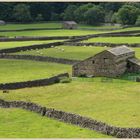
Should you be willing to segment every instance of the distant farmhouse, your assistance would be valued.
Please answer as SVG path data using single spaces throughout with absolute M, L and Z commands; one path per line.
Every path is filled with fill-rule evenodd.
M 1 20 L 0 21 L 0 25 L 5 25 L 7 23 L 5 21 Z
M 62 24 L 62 28 L 65 29 L 77 29 L 77 23 L 74 21 L 64 21 Z
M 94 56 L 93 56 L 73 65 L 73 76 L 86 76 L 90 77 L 95 76 L 116 77 L 119 76 L 125 73 L 126 72 L 140 72 L 140 60 L 135 57 L 135 52 L 129 48 L 124 46 L 122 47 L 117 47 L 107 50 L 103 51 L 99 53 Z

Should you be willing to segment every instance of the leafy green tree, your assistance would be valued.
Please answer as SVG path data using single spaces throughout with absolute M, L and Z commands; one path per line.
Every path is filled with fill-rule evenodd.
M 116 12 L 112 15 L 111 19 L 111 23 L 117 23 L 118 21 L 118 13 Z
M 136 21 L 135 25 L 140 26 L 140 17 L 139 15 Z
M 32 18 L 30 12 L 29 6 L 25 4 L 19 4 L 15 6 L 13 11 L 13 15 L 15 20 L 21 22 L 27 22 L 32 21 Z
M 44 19 L 42 15 L 43 14 L 38 14 L 35 20 L 38 21 L 43 21 Z
M 78 7 L 74 12 L 75 17 L 76 21 L 80 22 L 84 22 L 85 20 L 84 13 L 87 11 L 89 11 L 87 10 L 93 7 L 93 4 L 89 3 L 87 4 L 85 4 Z
M 77 8 L 77 6 L 73 5 L 69 5 L 64 11 L 63 15 L 62 13 L 63 20 L 75 20 L 75 17 L 74 12 Z
M 121 6 L 123 7 L 119 9 L 118 14 L 118 22 L 124 25 L 134 25 L 136 21 L 138 16 L 140 13 L 140 9 L 135 7 L 136 6 L 127 5 L 127 4 L 123 6 Z
M 94 25 L 96 25 L 100 23 L 104 22 L 105 14 L 104 9 L 102 7 L 98 6 L 95 6 L 91 8 L 86 12 L 85 13 L 84 15 L 86 20 L 87 24 Z

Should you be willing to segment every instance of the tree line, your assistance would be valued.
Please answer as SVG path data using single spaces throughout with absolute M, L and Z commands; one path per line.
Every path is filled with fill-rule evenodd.
M 46 2 L 42 3 L 35 2 L 33 3 L 10 3 L 6 2 L 8 3 L 0 3 L 0 20 L 4 20 L 8 22 L 21 22 L 25 23 L 29 22 L 48 21 L 56 21 L 69 20 L 73 20 L 79 23 L 87 24 L 92 25 L 96 25 L 102 23 L 118 23 L 124 25 L 140 25 L 140 3 L 134 3 L 130 2 L 124 3 L 106 2 L 106 3 L 101 2 L 87 3 L 47 3 Z

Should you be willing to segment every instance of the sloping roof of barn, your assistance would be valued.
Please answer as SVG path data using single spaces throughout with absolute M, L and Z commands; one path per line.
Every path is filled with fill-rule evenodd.
M 62 23 L 70 24 L 74 24 L 72 25 L 78 24 L 74 21 L 65 21 Z
M 4 20 L 0 20 L 0 23 L 5 23 L 5 21 Z
M 130 53 L 135 51 L 125 46 L 119 46 L 121 47 L 117 47 L 107 50 L 107 51 L 117 56 L 124 54 Z

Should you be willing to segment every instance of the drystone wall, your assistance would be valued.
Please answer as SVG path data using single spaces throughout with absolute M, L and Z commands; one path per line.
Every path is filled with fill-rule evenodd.
M 126 43 L 109 43 L 95 42 L 91 43 L 77 42 L 65 42 L 64 45 L 75 46 L 101 46 L 105 47 L 103 46 L 111 47 L 115 47 L 124 45 L 130 47 L 140 47 L 140 43 L 132 43 L 134 44 L 130 43 L 132 44 Z
M 63 73 L 65 74 L 60 74 L 56 76 L 49 78 L 45 79 L 41 79 L 32 81 L 19 82 L 11 83 L 3 83 L 5 84 L 1 83 L 0 84 L 0 90 L 9 90 L 18 89 L 25 88 L 36 87 L 49 85 L 53 84 L 58 83 L 60 82 L 60 78 L 63 77 L 69 77 L 69 74 L 67 73 Z
M 0 54 L 0 59 L 14 59 L 29 60 L 37 61 L 48 62 L 58 63 L 72 65 L 78 62 L 80 62 L 80 60 L 65 59 L 61 58 L 57 58 L 46 56 L 40 56 L 26 55 L 12 55 L 4 54 L 6 55 Z
M 16 32 L 29 31 L 42 30 L 59 30 L 63 28 L 26 28 L 24 29 L 17 29 L 13 30 L 15 29 L 9 30 L 0 30 L 0 32 Z
M 1 49 L 0 51 L 1 55 L 3 53 L 11 53 L 23 51 L 31 50 L 38 49 L 49 48 L 62 45 L 65 43 L 63 42 L 57 42 L 53 43 L 43 44 L 31 45 L 27 46 L 17 47 L 5 49 Z
M 43 107 L 37 104 L 29 102 L 19 101 L 5 101 L 1 99 L 0 100 L 0 107 L 3 108 L 19 108 L 34 112 L 40 114 L 40 115 L 55 119 L 66 123 L 73 124 L 79 126 L 83 128 L 87 128 L 91 130 L 92 130 L 108 135 L 113 136 L 119 138 L 140 138 L 140 128 L 123 128 L 119 127 L 111 126 L 103 122 L 92 119 L 87 117 L 81 116 L 80 115 L 71 113 L 58 110 L 51 108 L 49 108 Z

